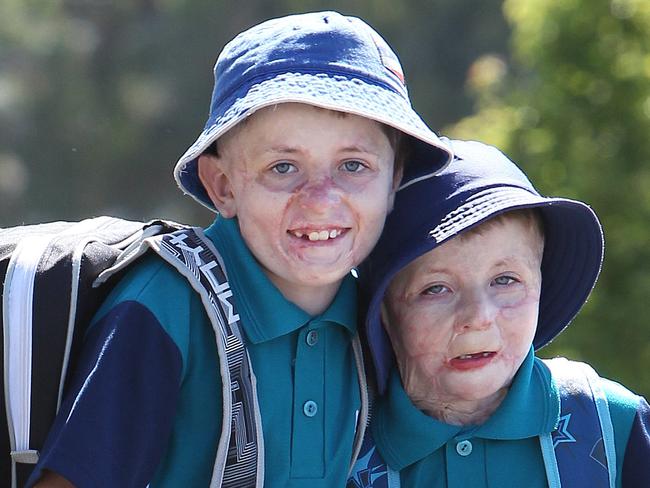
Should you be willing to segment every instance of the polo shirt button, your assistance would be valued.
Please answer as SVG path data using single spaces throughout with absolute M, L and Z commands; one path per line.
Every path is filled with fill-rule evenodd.
M 311 330 L 307 333 L 306 338 L 306 343 L 310 346 L 315 346 L 318 341 L 318 331 L 316 330 Z
M 318 407 L 316 402 L 310 400 L 305 402 L 303 406 L 303 410 L 304 414 L 308 417 L 314 417 L 318 411 Z
M 465 441 L 458 442 L 456 446 L 456 450 L 459 455 L 462 456 L 466 456 L 470 455 L 473 449 L 472 443 L 468 440 L 463 440 Z

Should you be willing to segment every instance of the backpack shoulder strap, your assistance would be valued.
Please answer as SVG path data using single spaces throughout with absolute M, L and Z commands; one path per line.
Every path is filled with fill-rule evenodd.
M 606 396 L 600 385 L 600 378 L 594 370 L 586 364 L 567 360 L 562 357 L 544 361 L 559 389 L 561 405 L 559 424 L 553 432 L 540 436 L 540 442 L 550 488 L 558 487 L 562 485 L 574 487 L 615 487 L 616 477 L 616 458 L 613 429 Z
M 236 311 L 222 259 L 215 247 L 205 236 L 200 228 L 187 228 L 175 232 L 147 238 L 144 242 L 182 274 L 199 294 L 214 329 L 222 379 L 223 412 L 222 431 L 218 446 L 210 487 L 262 487 L 264 479 L 264 455 L 261 419 L 256 390 L 256 381 L 242 334 L 239 316 Z M 133 248 L 132 253 L 137 254 L 141 250 Z
M 366 432 L 370 417 L 370 396 L 362 348 L 358 332 L 352 339 L 352 346 L 357 372 L 360 391 L 360 400 L 361 404 L 356 423 L 353 451 L 348 474 L 351 474 L 362 449 Z
M 388 466 L 377 449 L 372 433 L 371 429 L 367 428 L 365 433 L 359 454 L 348 477 L 346 488 L 400 488 L 400 477 L 399 473 Z
M 4 277 L 0 303 L 3 373 L 0 380 L 4 401 L 0 403 L 0 416 L 7 419 L 6 429 L 0 427 L 0 445 L 2 452 L 0 459 L 0 483 L 11 480 L 11 486 L 23 485 L 32 471 L 60 405 L 69 363 L 74 359 L 90 319 L 110 288 L 96 289 L 91 285 L 100 272 L 113 264 L 123 249 L 150 233 L 167 232 L 180 226 L 167 221 L 136 222 L 105 216 L 75 222 L 57 222 L 0 229 L 0 276 Z
M 372 415 L 372 409 L 375 393 L 372 382 L 364 380 L 361 384 L 366 391 L 365 398 L 367 405 L 367 416 L 363 428 L 358 427 L 357 436 L 360 443 L 355 450 L 352 465 L 348 477 L 346 488 L 400 488 L 400 473 L 389 467 L 377 449 L 370 426 Z M 364 401 L 362 396 L 362 411 Z

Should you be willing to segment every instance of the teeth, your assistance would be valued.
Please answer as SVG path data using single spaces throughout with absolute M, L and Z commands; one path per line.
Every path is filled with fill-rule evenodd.
M 482 352 L 484 353 L 467 354 L 461 355 L 457 357 L 462 360 L 466 359 L 470 359 L 478 357 L 488 357 L 492 354 L 489 352 Z
M 306 233 L 299 231 L 292 231 L 292 234 L 297 237 L 301 238 L 306 235 L 310 241 L 325 241 L 329 239 L 333 239 L 337 237 L 342 234 L 342 230 L 338 229 L 334 229 L 330 230 L 313 231 Z

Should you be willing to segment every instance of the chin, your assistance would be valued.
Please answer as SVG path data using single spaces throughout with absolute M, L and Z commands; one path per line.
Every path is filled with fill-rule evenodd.
M 509 385 L 504 381 L 494 381 L 486 382 L 485 379 L 476 378 L 474 381 L 456 381 L 452 386 L 455 395 L 460 398 L 467 401 L 476 401 L 490 397 Z

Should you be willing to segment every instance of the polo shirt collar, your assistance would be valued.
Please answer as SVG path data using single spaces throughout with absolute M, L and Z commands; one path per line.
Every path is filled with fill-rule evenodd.
M 393 367 L 387 393 L 377 401 L 377 407 L 372 429 L 376 444 L 388 465 L 393 469 L 400 470 L 430 455 L 451 440 L 457 438 L 478 437 L 488 439 L 512 440 L 536 436 L 553 430 L 559 417 L 560 401 L 558 391 L 550 377 L 548 370 L 534 355 L 532 347 L 516 375 L 506 397 L 495 413 L 482 426 L 453 426 L 428 416 L 413 404 L 404 390 L 397 369 Z
M 249 250 L 241 235 L 236 217 L 229 220 L 218 215 L 215 222 L 205 230 L 206 236 L 211 239 L 223 257 L 228 280 L 232 289 L 237 311 L 240 315 L 242 327 L 251 343 L 265 342 L 295 331 L 311 321 L 327 321 L 336 323 L 346 328 L 353 334 L 356 330 L 356 283 L 351 274 L 345 277 L 334 299 L 328 308 L 319 317 L 313 317 L 296 305 L 286 299 L 265 274 L 259 263 Z
M 388 387 L 386 394 L 378 399 L 374 418 L 372 424 L 372 434 L 378 449 L 389 466 L 398 471 L 426 457 L 437 450 L 462 430 L 460 426 L 449 425 L 430 417 L 416 407 L 411 401 L 402 386 L 398 370 L 394 366 L 390 375 Z
M 509 391 L 503 402 L 486 423 L 479 427 L 474 434 L 478 437 L 489 439 L 512 440 L 533 437 L 553 430 L 558 420 L 560 411 L 560 399 L 559 392 L 551 378 L 548 368 L 543 365 L 540 360 L 534 357 L 532 346 L 530 351 L 516 375 Z

